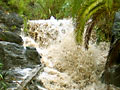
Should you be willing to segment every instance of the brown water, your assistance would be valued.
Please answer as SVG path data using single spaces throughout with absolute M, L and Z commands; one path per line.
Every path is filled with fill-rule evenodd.
M 74 33 L 74 27 L 73 23 L 71 19 L 56 20 L 53 18 L 49 20 L 33 20 L 28 22 L 29 24 L 29 36 L 26 36 L 22 35 L 22 36 L 24 40 L 24 46 L 29 46 L 36 47 L 38 51 L 42 56 L 43 57 L 41 61 L 44 66 L 44 72 L 40 73 L 38 77 L 37 78 L 38 81 L 42 81 L 44 86 L 46 89 L 44 90 L 107 90 L 107 85 L 101 83 L 100 79 L 101 75 L 104 70 L 105 63 L 106 61 L 106 57 L 108 53 L 109 48 L 109 44 L 103 42 L 99 45 L 97 46 L 94 44 L 90 44 L 89 46 L 89 50 L 87 51 L 86 52 L 82 46 L 78 46 L 75 42 Z M 115 87 L 111 85 L 110 88 L 110 90 L 120 90 Z

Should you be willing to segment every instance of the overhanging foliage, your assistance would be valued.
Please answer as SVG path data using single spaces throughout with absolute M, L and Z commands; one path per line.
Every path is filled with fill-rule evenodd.
M 115 12 L 120 8 L 120 1 L 118 0 L 85 0 L 83 3 L 83 0 L 81 0 L 81 2 L 78 1 L 80 0 L 76 0 L 74 1 L 73 10 L 74 14 L 73 14 L 77 19 L 76 35 L 76 40 L 78 44 L 81 44 L 84 30 L 87 22 L 88 22 L 89 19 L 91 19 L 91 21 L 88 25 L 87 29 L 86 30 L 85 36 L 85 40 L 84 44 L 86 48 L 88 48 L 88 44 L 91 33 L 91 31 L 94 29 L 95 25 L 98 29 L 108 33 L 109 34 L 110 34 L 110 30 L 112 26 Z M 76 11 L 78 12 L 74 12 L 74 7 L 76 6 L 76 2 L 79 3 L 79 6 L 77 5 L 79 8 L 80 9 Z

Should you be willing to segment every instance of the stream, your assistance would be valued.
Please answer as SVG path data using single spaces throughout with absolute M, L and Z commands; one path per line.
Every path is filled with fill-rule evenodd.
M 41 62 L 43 65 L 43 71 L 38 73 L 36 77 L 35 78 L 36 83 L 37 81 L 37 86 L 36 84 L 37 89 L 29 89 L 32 90 L 107 90 L 107 85 L 103 84 L 100 79 L 101 79 L 102 72 L 104 71 L 104 67 L 106 62 L 106 58 L 108 53 L 109 48 L 109 44 L 104 42 L 102 42 L 98 45 L 97 45 L 93 43 L 89 45 L 89 50 L 87 51 L 86 52 L 82 46 L 78 46 L 75 41 L 74 30 L 74 25 L 75 25 L 72 21 L 72 19 L 66 19 L 58 20 L 54 19 L 54 17 L 49 18 L 51 19 L 45 20 L 32 20 L 28 21 L 29 29 L 28 36 L 24 35 L 24 33 L 20 33 L 24 41 L 24 46 L 27 47 L 25 46 L 35 47 L 39 53 L 42 57 Z M 15 69 L 16 72 L 21 74 L 22 75 L 20 78 L 24 79 L 31 73 L 32 69 L 33 68 L 26 68 L 24 69 L 18 68 Z M 115 87 L 111 85 L 110 86 L 110 90 L 120 90 Z M 38 82 L 43 84 L 42 85 L 38 84 Z M 14 88 L 12 89 L 7 89 L 10 90 L 15 90 Z M 23 81 L 19 81 L 20 84 Z

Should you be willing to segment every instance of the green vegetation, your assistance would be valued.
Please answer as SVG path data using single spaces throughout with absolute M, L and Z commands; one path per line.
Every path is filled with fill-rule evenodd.
M 7 86 L 5 79 L 4 81 L 4 76 L 2 72 L 2 68 L 3 64 L 0 63 L 0 90 L 6 90 Z
M 67 2 L 70 0 L 1 0 L 0 2 L 0 6 L 3 6 L 1 7 L 0 8 L 7 10 L 6 11 L 12 12 L 16 12 L 20 14 L 20 15 L 24 15 L 25 16 L 29 19 L 47 19 L 51 17 L 52 16 L 56 17 L 57 18 L 61 18 L 70 16 L 70 12 L 69 11 L 71 6 L 70 5 L 71 2 Z
M 84 30 L 85 26 L 85 25 L 89 25 L 88 26 L 86 30 L 85 37 L 85 43 L 84 43 L 86 48 L 88 48 L 88 43 L 90 38 L 91 32 L 94 29 L 98 30 L 97 31 L 97 35 L 100 35 L 97 37 L 102 37 L 103 39 L 102 35 L 103 36 L 106 38 L 102 40 L 105 40 L 110 39 L 111 32 L 110 31 L 112 27 L 113 23 L 114 17 L 115 12 L 119 10 L 120 6 L 120 0 L 75 0 L 73 4 L 74 4 L 73 7 L 73 16 L 77 18 L 77 22 L 76 35 L 76 40 L 78 43 L 79 44 L 81 43 Z M 88 21 L 91 19 L 91 20 L 89 23 Z
M 97 30 L 96 32 L 98 40 L 96 41 L 109 41 L 111 33 L 110 30 L 112 26 L 115 12 L 120 8 L 120 0 L 1 0 L 0 3 L 0 8 L 4 9 L 7 12 L 14 12 L 18 13 L 24 17 L 25 27 L 25 31 L 27 31 L 26 27 L 27 25 L 25 24 L 27 19 L 47 19 L 53 16 L 58 19 L 62 18 L 71 17 L 71 16 L 75 18 L 77 23 L 76 28 L 76 39 L 79 45 L 81 43 L 84 30 L 85 26 L 88 25 L 88 26 L 85 37 L 85 46 L 87 47 L 90 36 L 92 30 Z M 88 22 L 91 18 L 91 22 L 88 23 Z

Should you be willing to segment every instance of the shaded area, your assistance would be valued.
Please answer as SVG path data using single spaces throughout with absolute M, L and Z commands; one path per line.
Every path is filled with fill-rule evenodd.
M 120 87 L 120 12 L 117 12 L 115 16 L 114 25 L 113 24 L 112 34 L 112 38 L 110 48 L 107 59 L 107 63 L 106 64 L 104 73 L 102 79 L 103 77 L 103 81 L 108 84 L 114 84 L 116 86 Z

